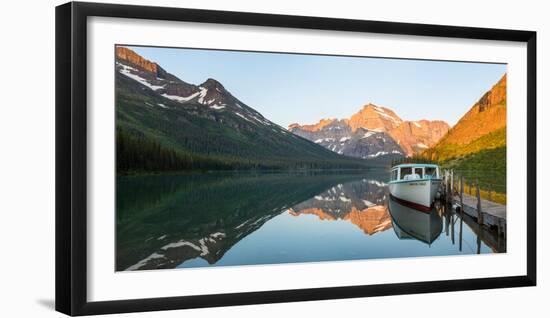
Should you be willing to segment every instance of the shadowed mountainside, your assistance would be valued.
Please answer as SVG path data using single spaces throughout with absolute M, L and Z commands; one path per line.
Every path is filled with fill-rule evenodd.
M 198 85 L 188 83 L 167 72 L 157 64 L 146 59 L 126 47 L 117 47 L 115 74 L 116 86 L 117 171 L 121 174 L 140 172 L 180 170 L 284 169 L 332 169 L 363 168 L 368 166 L 367 162 L 339 155 L 294 134 L 272 122 L 227 91 L 222 84 L 214 79 L 209 79 Z

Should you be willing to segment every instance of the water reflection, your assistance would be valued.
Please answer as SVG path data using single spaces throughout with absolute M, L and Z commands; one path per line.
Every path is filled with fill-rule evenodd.
M 117 180 L 116 270 L 141 270 L 184 267 L 264 264 L 418 256 L 466 254 L 502 252 L 504 244 L 471 222 L 441 208 L 428 213 L 414 211 L 389 200 L 387 185 L 383 182 L 387 177 L 387 171 L 371 171 L 363 174 L 322 173 L 225 173 L 128 177 L 122 177 Z M 455 233 L 460 233 L 461 240 L 456 244 Z
M 288 212 L 294 216 L 298 216 L 307 214 L 311 215 L 315 215 L 321 220 L 333 221 L 338 220 L 343 220 L 348 221 L 360 228 L 365 234 L 372 235 L 376 233 L 384 231 L 392 227 L 391 219 L 385 203 L 387 196 L 386 184 L 378 181 L 362 179 L 364 180 L 340 184 L 332 187 L 328 190 L 292 207 Z
M 396 201 L 390 197 L 388 203 L 391 216 L 393 220 L 393 228 L 396 234 L 399 239 L 415 239 L 425 243 L 430 244 L 436 240 L 442 232 L 443 226 L 442 210 L 444 207 L 438 204 L 434 205 L 430 211 L 420 211 L 405 205 Z

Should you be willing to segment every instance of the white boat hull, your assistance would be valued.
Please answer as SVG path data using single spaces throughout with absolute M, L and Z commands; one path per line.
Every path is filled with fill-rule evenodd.
M 418 180 L 411 180 L 391 182 L 389 184 L 390 193 L 394 198 L 411 203 L 425 209 L 430 209 L 440 187 L 441 179 L 420 179 Z

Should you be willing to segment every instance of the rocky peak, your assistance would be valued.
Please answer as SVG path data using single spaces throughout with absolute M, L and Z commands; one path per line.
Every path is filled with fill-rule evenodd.
M 300 129 L 304 131 L 312 132 L 316 132 L 320 130 L 326 126 L 336 121 L 336 119 L 332 118 L 328 118 L 326 119 L 321 119 L 318 123 L 314 124 L 304 125 L 300 125 L 296 123 L 289 125 L 289 130 L 296 129 Z
M 212 78 L 209 78 L 203 83 L 199 85 L 207 89 L 217 90 L 219 92 L 224 92 L 225 90 L 224 86 L 219 82 L 216 80 Z
M 481 137 L 497 131 L 506 127 L 507 116 L 506 111 L 506 81 L 507 77 L 505 73 L 500 80 L 477 101 L 470 109 L 434 147 L 426 151 L 425 154 L 434 159 L 443 159 L 452 156 L 444 149 L 460 149 Z M 472 150 L 457 150 L 453 155 L 463 155 Z M 506 140 L 499 139 L 493 142 L 497 144 Z
M 446 122 L 439 120 L 430 121 L 422 119 L 424 120 L 412 121 L 404 121 L 396 128 L 389 132 L 393 139 L 395 139 L 405 152 L 409 156 L 422 152 L 428 148 L 434 146 L 442 137 L 446 135 L 450 128 Z
M 492 89 L 487 92 L 482 96 L 478 102 L 478 111 L 481 112 L 485 111 L 488 108 L 493 105 L 498 105 L 506 101 L 506 73 L 492 88 Z
M 152 73 L 157 74 L 158 70 L 158 66 L 157 64 L 146 59 L 142 57 L 130 49 L 125 47 L 117 46 L 116 49 L 116 54 L 117 58 L 143 70 Z
M 288 126 L 288 130 L 291 130 L 302 127 L 297 123 L 293 123 Z
M 357 130 L 359 128 L 363 128 L 371 130 L 387 132 L 397 127 L 402 123 L 402 119 L 390 109 L 370 103 L 363 107 L 360 111 L 353 115 L 349 120 L 349 124 L 353 131 Z
M 224 87 L 221 83 L 216 80 L 212 78 L 208 78 L 206 81 L 199 85 L 200 93 L 197 100 L 199 103 L 213 107 L 222 107 L 240 102 L 230 94 Z

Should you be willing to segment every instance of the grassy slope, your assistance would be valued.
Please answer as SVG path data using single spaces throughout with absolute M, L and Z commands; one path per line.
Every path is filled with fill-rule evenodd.
M 475 194 L 475 190 L 470 191 L 470 186 L 476 179 L 480 182 L 481 196 L 486 199 L 505 204 L 506 202 L 506 128 L 504 127 L 480 137 L 469 143 L 464 145 L 450 144 L 439 145 L 430 151 L 429 157 L 436 160 L 445 169 L 453 169 L 459 174 L 464 176 L 466 181 L 466 192 Z
M 467 156 L 468 155 L 476 153 L 483 150 L 492 149 L 503 147 L 506 147 L 506 127 L 504 127 L 480 137 L 469 143 L 464 145 L 452 144 L 440 144 L 436 147 L 428 152 L 428 156 L 440 161 L 446 161 Z
M 470 193 L 469 185 L 476 180 L 480 183 L 481 196 L 485 198 L 501 203 L 506 203 L 506 147 L 499 147 L 492 149 L 487 149 L 462 157 L 441 162 L 441 166 L 444 168 L 454 169 L 456 173 L 465 177 L 467 184 L 465 192 Z M 472 190 L 471 194 L 474 194 L 474 190 Z M 490 195 L 489 190 L 492 192 Z

